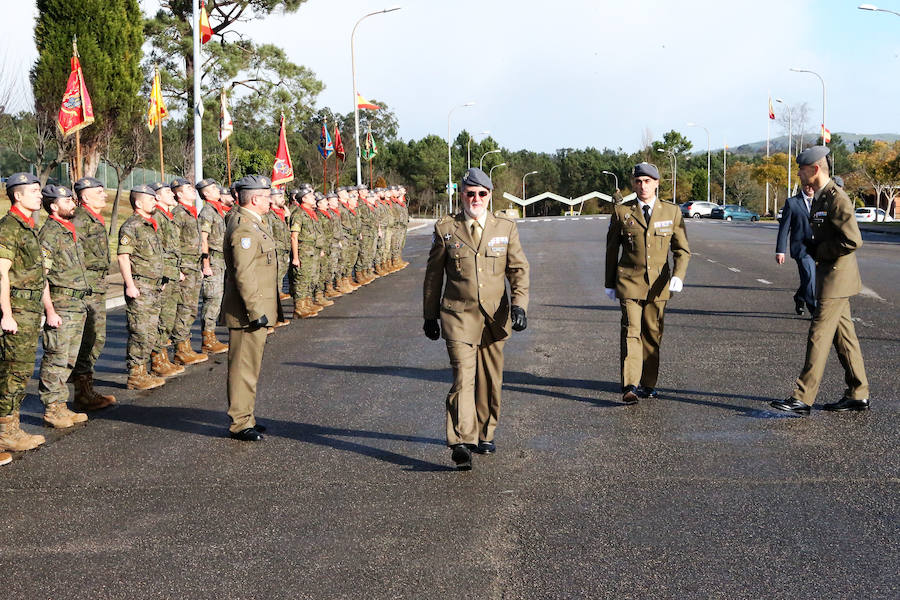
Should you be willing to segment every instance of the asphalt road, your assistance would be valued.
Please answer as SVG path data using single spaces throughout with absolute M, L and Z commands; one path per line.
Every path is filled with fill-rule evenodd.
M 774 225 L 691 222 L 688 231 L 694 253 L 683 292 L 668 305 L 659 398 L 626 408 L 618 402 L 618 307 L 603 296 L 604 218 L 521 221 L 520 233 L 533 270 L 528 329 L 507 343 L 503 410 L 494 457 L 478 457 L 470 473 L 453 471 L 443 437 L 443 406 L 450 379 L 445 347 L 421 334 L 421 284 L 430 230 L 411 233 L 406 253 L 412 266 L 340 300 L 317 317 L 278 330 L 267 347 L 256 415 L 269 429 L 264 443 L 246 444 L 226 438 L 224 359 L 218 357 L 151 393 L 123 389 L 124 315 L 115 311 L 99 377 L 122 401 L 72 432 L 48 432 L 48 444 L 0 469 L 0 496 L 6 516 L 0 531 L 0 587 L 4 598 L 655 598 L 875 599 L 900 597 L 900 477 L 897 358 L 900 353 L 900 238 L 869 238 L 859 256 L 867 293 L 851 301 L 872 390 L 873 411 L 839 416 L 816 410 L 806 419 L 772 413 L 767 402 L 789 395 L 803 360 L 808 321 L 793 315 L 794 264 L 774 264 Z M 833 353 L 819 402 L 837 399 L 842 391 L 841 369 Z M 28 395 L 23 419 L 28 430 L 40 430 L 38 398 Z

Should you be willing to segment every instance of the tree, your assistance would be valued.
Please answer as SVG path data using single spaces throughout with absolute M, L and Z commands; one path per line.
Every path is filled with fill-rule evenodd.
M 788 170 L 787 170 L 788 154 L 779 152 L 763 159 L 752 168 L 752 174 L 757 183 L 761 186 L 765 186 L 767 181 L 770 186 L 770 191 L 773 195 L 772 213 L 777 212 L 778 200 L 781 195 L 786 201 L 787 195 Z M 792 165 L 795 171 L 794 175 L 796 175 L 796 165 L 792 160 Z M 796 177 L 792 181 L 797 181 Z
M 900 141 L 891 144 L 881 141 L 875 141 L 871 146 L 871 150 L 862 152 L 858 151 L 851 155 L 851 160 L 875 191 L 875 207 L 880 208 L 884 197 L 884 210 L 888 211 L 900 191 Z
M 112 207 L 109 230 L 110 234 L 114 234 L 117 230 L 117 219 L 123 183 L 136 167 L 142 163 L 147 153 L 148 138 L 143 120 L 133 119 L 130 126 L 126 131 L 119 127 L 115 133 L 111 129 L 107 131 L 107 140 L 102 152 L 102 156 L 106 163 L 114 169 L 117 175 L 117 188 Z

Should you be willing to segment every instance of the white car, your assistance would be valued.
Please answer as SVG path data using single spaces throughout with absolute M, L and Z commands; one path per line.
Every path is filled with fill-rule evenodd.
M 862 207 L 855 210 L 855 216 L 858 222 L 893 222 L 895 219 L 885 213 L 883 209 L 878 209 L 871 207 Z
M 681 211 L 684 217 L 689 218 L 699 219 L 703 217 L 710 217 L 712 211 L 717 205 L 711 202 L 701 201 L 689 201 L 681 204 Z

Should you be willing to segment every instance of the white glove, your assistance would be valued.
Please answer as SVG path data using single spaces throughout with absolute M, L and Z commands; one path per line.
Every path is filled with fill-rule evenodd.
M 611 301 L 615 301 L 616 299 L 616 290 L 614 289 L 609 288 L 605 288 L 605 293 L 607 296 Z
M 681 292 L 683 288 L 683 281 L 679 277 L 673 276 L 670 281 L 669 290 L 673 292 Z

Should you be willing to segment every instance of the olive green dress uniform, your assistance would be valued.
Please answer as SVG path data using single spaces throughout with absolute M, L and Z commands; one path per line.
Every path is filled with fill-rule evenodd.
M 85 299 L 93 293 L 89 285 L 83 245 L 79 243 L 75 227 L 71 222 L 59 222 L 51 216 L 44 222 L 39 234 L 52 304 L 61 319 L 60 327 L 54 328 L 45 324 L 42 335 L 43 351 L 40 367 L 39 393 L 42 403 L 46 406 L 58 403 L 66 403 L 70 397 L 67 382 L 73 370 L 81 344 L 87 311 Z
M 154 219 L 158 224 L 157 234 L 161 243 L 163 267 L 162 276 L 167 277 L 170 283 L 163 288 L 160 293 L 159 336 L 153 351 L 160 354 L 167 353 L 167 348 L 174 328 L 181 292 L 179 283 L 180 275 L 179 266 L 181 262 L 180 249 L 180 236 L 178 226 L 175 222 L 173 214 L 163 209 L 158 205 L 154 213 Z
M 162 244 L 157 232 L 158 226 L 154 218 L 146 219 L 138 214 L 134 214 L 124 222 L 119 231 L 118 255 L 129 255 L 133 281 L 140 293 L 137 298 L 126 297 L 126 315 L 129 335 L 126 350 L 126 362 L 129 370 L 146 365 L 159 339 L 160 296 L 164 285 L 173 285 L 177 283 L 164 284 L 163 275 L 164 268 Z
M 206 201 L 198 216 L 199 231 L 207 233 L 207 240 L 209 251 L 209 263 L 213 275 L 202 277 L 200 296 L 202 300 L 202 308 L 200 312 L 200 318 L 203 331 L 214 331 L 219 317 L 224 289 L 224 239 L 226 227 L 224 205 L 220 208 L 215 206 L 212 202 Z
M 499 417 L 503 370 L 503 346 L 511 331 L 510 306 L 515 305 L 527 311 L 529 288 L 529 265 L 520 243 L 516 222 L 486 213 L 484 229 L 477 244 L 468 226 L 465 213 L 461 212 L 453 217 L 444 217 L 436 223 L 424 281 L 424 319 L 440 319 L 453 372 L 453 384 L 446 400 L 446 433 L 448 446 L 492 441 Z M 511 296 L 507 294 L 506 281 L 510 283 Z
M 110 263 L 109 239 L 103 218 L 82 206 L 77 206 L 72 221 L 76 228 L 79 243 L 83 249 L 87 287 L 94 292 L 85 297 L 86 314 L 85 323 L 77 358 L 72 373 L 75 377 L 93 374 L 94 366 L 101 355 L 105 344 L 106 330 L 106 295 L 109 287 L 106 279 Z
M 291 240 L 289 219 L 290 215 L 286 209 L 280 212 L 273 206 L 265 216 L 268 222 L 269 227 L 276 244 L 276 251 L 278 262 L 278 277 L 277 275 L 279 293 L 282 290 L 284 279 L 288 272 L 291 261 L 290 253 L 291 251 Z
M 266 230 L 260 217 L 245 207 L 233 208 L 234 217 L 230 220 L 225 239 L 226 278 L 222 310 L 224 324 L 229 328 L 228 374 L 227 389 L 231 432 L 236 433 L 256 425 L 254 413 L 258 379 L 267 335 L 267 327 L 253 327 L 249 324 L 265 316 L 273 324 L 277 314 L 278 296 L 276 281 L 278 270 L 276 242 Z
M 172 334 L 173 341 L 176 345 L 182 342 L 190 340 L 192 326 L 197 317 L 202 275 L 201 270 L 201 245 L 199 221 L 195 209 L 180 203 L 172 210 L 179 233 L 181 263 L 179 268 L 186 278 L 178 284 L 180 288 L 180 295 L 175 324 Z
M 325 230 L 322 221 L 324 217 L 315 209 L 308 211 L 302 206 L 292 211 L 290 219 L 290 230 L 298 234 L 298 251 L 301 267 L 292 269 L 294 295 L 295 301 L 304 298 L 311 298 L 315 293 L 320 271 L 320 253 L 326 246 Z
M 855 252 L 861 247 L 863 242 L 855 216 L 854 206 L 846 193 L 831 180 L 815 195 L 810 211 L 810 219 L 815 245 L 811 252 L 816 262 L 816 286 L 818 307 L 810 324 L 805 362 L 792 397 L 810 406 L 814 404 L 832 344 L 836 351 L 844 371 L 846 387 L 843 397 L 857 400 L 868 399 L 869 388 L 862 355 L 851 315 L 849 298 L 861 292 L 862 285 Z
M 34 370 L 42 312 L 41 298 L 45 285 L 45 278 L 41 246 L 33 220 L 26 218 L 13 207 L 0 221 L 0 257 L 12 262 L 9 273 L 11 313 L 18 326 L 17 334 L 9 334 L 0 330 L 0 417 L 6 417 L 18 411 L 24 397 L 27 383 Z
M 664 313 L 666 302 L 670 297 L 669 284 L 672 276 L 684 279 L 690 256 L 688 241 L 680 207 L 657 198 L 647 224 L 637 199 L 616 205 L 611 216 L 606 245 L 605 287 L 616 290 L 622 312 L 620 342 L 621 381 L 623 388 L 630 385 L 654 388 L 658 378 L 660 345 L 664 327 Z M 669 266 L 670 249 L 674 259 L 674 270 Z

